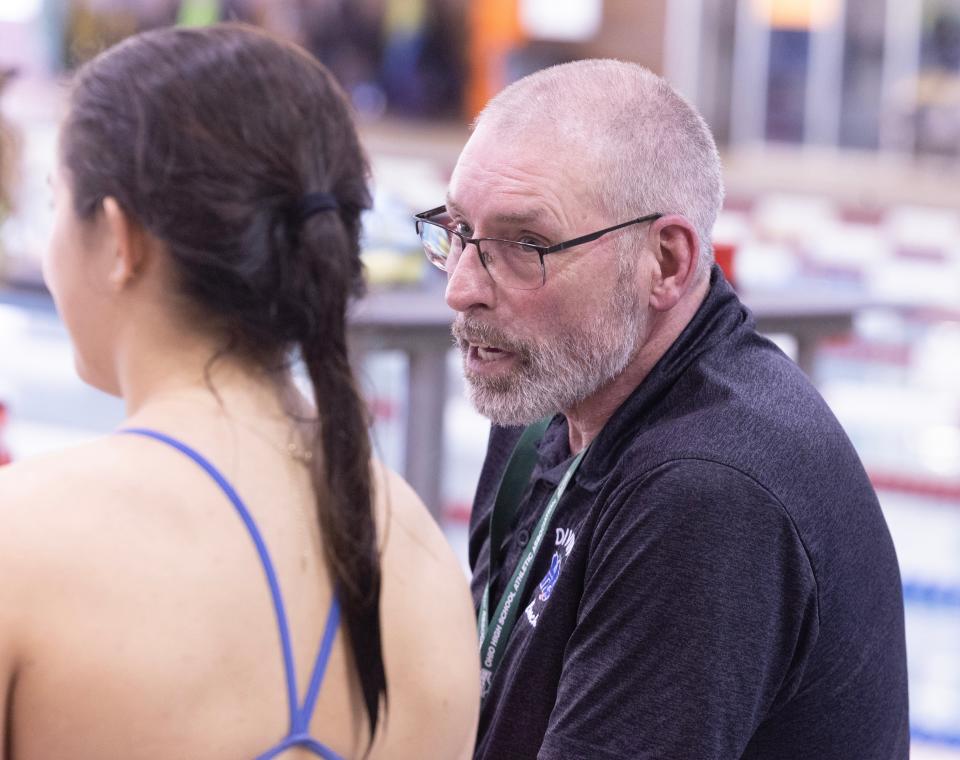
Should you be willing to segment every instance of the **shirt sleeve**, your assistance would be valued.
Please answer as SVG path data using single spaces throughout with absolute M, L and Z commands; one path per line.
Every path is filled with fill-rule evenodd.
M 565 652 L 561 679 L 539 760 L 558 760 L 571 757 L 652 759 L 695 758 L 739 758 L 763 717 L 795 691 L 818 630 L 817 583 L 796 529 L 782 503 L 752 478 L 726 465 L 700 460 L 684 460 L 664 465 L 613 493 L 591 539 L 578 620 Z

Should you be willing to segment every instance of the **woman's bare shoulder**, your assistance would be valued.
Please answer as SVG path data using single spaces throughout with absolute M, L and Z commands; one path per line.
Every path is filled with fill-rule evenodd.
M 7 556 L 25 561 L 33 557 L 40 561 L 46 548 L 62 557 L 71 555 L 60 550 L 71 542 L 77 549 L 96 541 L 101 532 L 90 527 L 111 524 L 112 513 L 121 513 L 126 509 L 127 497 L 136 486 L 138 475 L 143 473 L 142 463 L 135 450 L 120 436 L 106 436 L 52 452 L 32 456 L 0 468 L 0 555 L 13 544 L 21 549 Z
M 112 457 L 105 455 L 111 448 L 106 439 L 95 439 L 52 452 L 35 455 L 0 468 L 0 518 L 8 527 L 12 527 L 17 519 L 27 511 L 33 522 L 42 516 L 46 509 L 60 503 L 61 497 L 83 498 L 88 488 L 103 483 L 103 473 Z
M 402 478 L 378 463 L 374 468 L 381 542 L 383 585 L 381 608 L 385 659 L 391 691 L 399 700 L 391 701 L 392 713 L 389 725 L 390 757 L 422 756 L 424 736 L 434 734 L 438 745 L 430 756 L 455 758 L 468 757 L 472 749 L 479 702 L 479 665 L 474 614 L 466 573 L 440 529 L 418 496 Z M 405 695 L 403 705 L 399 701 L 400 695 Z
M 18 621 L 26 620 L 27 612 L 39 606 L 44 598 L 45 583 L 57 578 L 69 577 L 70 571 L 85 564 L 97 534 L 89 525 L 101 525 L 104 521 L 90 514 L 90 508 L 102 511 L 109 500 L 111 466 L 124 467 L 113 454 L 113 447 L 98 439 L 65 449 L 28 458 L 0 468 L 0 610 L 16 611 Z M 0 627 L 10 633 L 12 622 L 0 615 Z
M 428 591 L 430 597 L 453 605 L 451 617 L 454 624 L 459 624 L 461 618 L 472 619 L 472 608 L 465 570 L 455 555 L 442 531 L 417 494 L 399 475 L 380 464 L 375 464 L 375 481 L 378 528 L 384 575 L 397 571 L 390 579 L 390 592 L 397 600 L 406 603 L 434 605 L 424 595 L 424 590 Z

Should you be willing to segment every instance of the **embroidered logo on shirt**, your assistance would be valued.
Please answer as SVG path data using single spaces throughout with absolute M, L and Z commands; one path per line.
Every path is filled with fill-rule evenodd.
M 541 613 L 551 596 L 563 566 L 572 550 L 577 537 L 572 529 L 557 528 L 555 542 L 556 548 L 552 556 L 549 569 L 539 584 L 537 593 L 526 609 L 525 614 L 527 619 L 531 626 L 536 627 Z

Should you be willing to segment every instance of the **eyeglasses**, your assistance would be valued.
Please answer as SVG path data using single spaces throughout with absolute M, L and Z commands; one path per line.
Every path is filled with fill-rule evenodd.
M 416 229 L 428 260 L 439 269 L 449 273 L 454 270 L 463 251 L 471 244 L 476 246 L 480 261 L 494 282 L 504 287 L 525 290 L 537 289 L 545 283 L 544 256 L 598 239 L 604 235 L 631 225 L 653 221 L 661 217 L 661 213 L 651 214 L 549 246 L 492 238 L 470 238 L 443 224 L 440 220 L 443 216 L 448 216 L 446 206 L 441 206 L 415 215 Z

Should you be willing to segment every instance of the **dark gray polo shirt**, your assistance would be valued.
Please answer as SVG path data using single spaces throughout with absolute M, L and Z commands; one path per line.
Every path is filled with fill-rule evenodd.
M 759 760 L 884 760 L 908 758 L 907 684 L 901 583 L 894 549 L 877 499 L 854 449 L 830 410 L 797 366 L 755 331 L 751 315 L 714 267 L 710 293 L 691 323 L 596 438 L 555 514 L 550 533 L 541 545 L 513 633 L 481 714 L 476 757 L 486 759 L 693 760 L 751 758 Z M 564 417 L 557 416 L 539 444 L 539 462 L 503 550 L 503 567 L 494 571 L 493 608 L 540 513 L 571 459 Z M 489 573 L 488 520 L 498 483 L 520 429 L 493 427 L 474 505 L 470 545 L 474 600 L 478 604 Z

